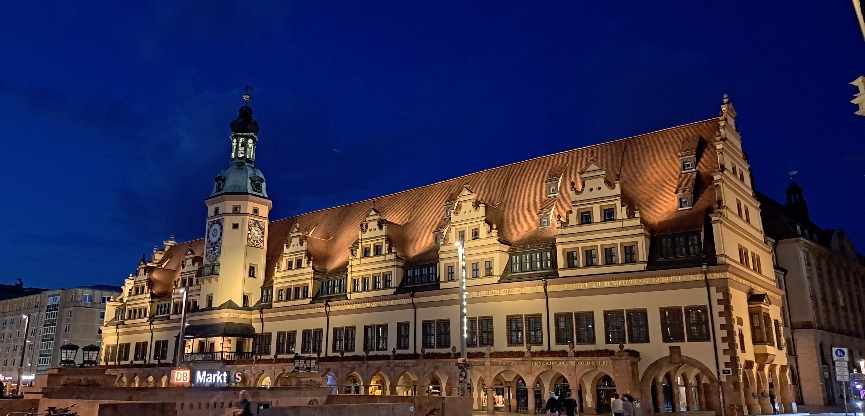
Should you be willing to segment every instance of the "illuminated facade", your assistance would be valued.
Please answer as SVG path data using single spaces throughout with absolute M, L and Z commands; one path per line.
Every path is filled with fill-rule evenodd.
M 775 262 L 778 267 L 778 285 L 786 292 L 783 310 L 785 323 L 789 326 L 785 330 L 792 380 L 798 387 L 798 396 L 805 405 L 833 405 L 842 403 L 844 384 L 836 380 L 835 367 L 831 353 L 832 346 L 848 348 L 850 355 L 849 370 L 861 372 L 865 363 L 865 312 L 865 261 L 842 230 L 825 230 L 811 222 L 802 187 L 792 182 L 786 191 L 787 203 L 782 205 L 761 194 L 757 195 L 763 209 L 763 221 L 768 240 L 774 247 Z
M 237 369 L 241 385 L 279 385 L 289 378 L 295 356 L 314 356 L 323 381 L 342 394 L 456 394 L 458 386 L 460 267 L 458 241 L 465 248 L 470 392 L 478 409 L 533 413 L 542 409 L 548 391 L 572 391 L 584 412 L 607 412 L 612 392 L 629 393 L 643 402 L 643 412 L 720 409 L 719 378 L 726 409 L 735 404 L 747 414 L 771 413 L 769 394 L 788 407 L 792 400 L 786 356 L 777 331 L 782 293 L 776 286 L 770 246 L 766 241 L 732 104 L 725 97 L 720 116 L 655 132 L 524 161 L 377 198 L 273 221 L 263 174 L 254 166 L 259 130 L 247 105 L 231 126 L 232 163 L 216 177 L 204 222 L 206 237 L 180 244 L 170 240 L 125 281 L 123 295 L 111 304 L 103 332 L 103 363 L 117 375 L 118 385 L 166 385 L 187 296 L 185 340 L 180 366 L 195 369 Z

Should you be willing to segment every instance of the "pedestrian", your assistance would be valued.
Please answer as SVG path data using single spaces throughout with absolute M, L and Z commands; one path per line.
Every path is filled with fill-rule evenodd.
M 769 393 L 769 398 L 771 406 L 772 406 L 773 414 L 778 414 L 777 408 L 776 405 L 776 397 L 774 393 Z
M 553 392 L 550 392 L 547 402 L 545 407 L 547 415 L 555 416 L 559 415 L 560 404 Z
M 568 391 L 563 402 L 563 406 L 565 409 L 567 416 L 576 416 L 576 410 L 578 405 L 576 400 L 572 396 L 570 391 Z
M 614 416 L 623 416 L 623 402 L 620 398 L 619 393 L 614 393 L 611 402 L 611 410 Z
M 623 397 L 623 405 L 622 403 L 623 416 L 634 416 L 634 401 L 633 397 L 629 394 L 624 394 Z
M 250 403 L 246 397 L 247 393 L 244 389 L 239 392 L 239 401 L 235 404 L 235 408 L 232 413 L 238 416 L 252 416 L 251 408 L 250 407 Z
M 640 403 L 638 400 L 634 399 L 633 408 L 633 412 L 634 416 L 642 416 L 642 411 Z

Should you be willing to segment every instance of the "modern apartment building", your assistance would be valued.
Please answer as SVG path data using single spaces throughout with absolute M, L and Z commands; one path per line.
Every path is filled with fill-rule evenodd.
M 120 294 L 118 287 L 101 285 L 66 289 L 46 290 L 36 293 L 0 301 L 0 374 L 7 390 L 14 390 L 19 382 L 19 377 L 23 376 L 25 384 L 34 374 L 44 372 L 51 367 L 56 367 L 61 363 L 60 347 L 65 344 L 74 344 L 82 347 L 92 344 L 101 346 L 101 326 L 103 322 L 107 302 Z M 82 362 L 82 354 L 78 353 L 76 360 L 77 365 Z

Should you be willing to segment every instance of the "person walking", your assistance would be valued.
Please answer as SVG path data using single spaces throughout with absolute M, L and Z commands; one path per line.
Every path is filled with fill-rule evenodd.
M 570 391 L 568 391 L 563 402 L 563 406 L 565 409 L 567 416 L 576 416 L 576 411 L 578 404 L 576 400 L 572 396 Z
M 623 416 L 623 402 L 620 398 L 619 393 L 614 393 L 611 402 L 611 411 L 614 416 Z
M 235 404 L 235 408 L 232 413 L 238 416 L 252 416 L 251 408 L 250 407 L 250 403 L 246 397 L 247 393 L 244 389 L 239 392 L 239 401 Z
M 623 405 L 622 403 L 623 416 L 634 416 L 634 401 L 633 397 L 629 394 L 624 394 L 623 397 Z
M 558 416 L 559 414 L 560 405 L 559 401 L 555 396 L 553 392 L 550 392 L 547 402 L 545 407 L 547 415 Z

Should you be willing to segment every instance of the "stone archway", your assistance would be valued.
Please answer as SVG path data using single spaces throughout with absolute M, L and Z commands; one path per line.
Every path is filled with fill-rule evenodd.
M 140 377 L 137 375 L 135 375 L 132 380 L 132 387 L 140 387 Z
M 416 395 L 417 391 L 418 377 L 409 371 L 404 371 L 397 379 L 396 394 L 402 396 Z
M 272 379 L 268 373 L 264 372 L 263 372 L 256 378 L 254 386 L 259 387 L 268 387 L 272 385 Z
M 597 414 L 602 414 L 611 413 L 610 406 L 611 399 L 616 392 L 616 385 L 611 376 L 603 372 L 599 372 L 592 381 L 591 390 L 594 394 L 596 399 L 595 412 Z
M 683 369 L 688 376 L 689 384 L 691 378 L 699 374 L 701 379 L 701 383 L 707 383 L 709 391 L 718 391 L 718 380 L 710 369 L 700 361 L 687 356 L 671 353 L 671 355 L 657 359 L 645 369 L 640 380 L 640 388 L 643 401 L 642 409 L 643 413 L 653 413 L 656 409 L 651 404 L 654 400 L 658 406 L 657 411 L 664 412 L 663 405 L 665 401 L 663 394 L 665 377 L 669 379 L 666 382 L 670 385 L 674 407 L 678 408 L 678 398 L 680 391 L 678 380 L 678 376 Z M 704 396 L 705 406 L 704 410 L 718 411 L 720 407 L 717 397 L 710 394 Z
M 163 375 L 160 380 L 160 387 L 169 387 L 169 380 L 168 376 L 164 375 Z
M 149 387 L 155 387 L 155 380 L 153 376 L 151 375 L 152 376 L 148 376 L 146 380 L 146 386 Z
M 372 395 L 387 395 L 389 391 L 390 384 L 388 378 L 382 372 L 376 372 L 370 379 L 370 381 L 367 386 L 367 394 Z
M 343 383 L 343 394 L 353 394 L 358 395 L 363 393 L 364 389 L 363 383 L 360 375 L 355 372 L 350 374 L 346 378 L 345 383 Z
M 758 402 L 758 396 L 756 383 L 752 369 L 747 367 L 742 370 L 743 393 L 744 397 L 744 402 L 749 415 L 760 414 L 760 406 Z

